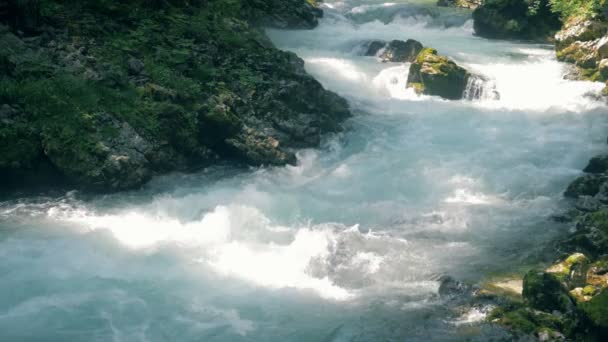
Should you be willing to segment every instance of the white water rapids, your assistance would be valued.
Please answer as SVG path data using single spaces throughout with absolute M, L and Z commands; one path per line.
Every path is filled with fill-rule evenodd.
M 299 165 L 246 171 L 219 166 L 194 175 L 173 175 L 157 178 L 140 191 L 92 197 L 70 192 L 64 196 L 10 199 L 0 203 L 0 340 L 65 341 L 373 341 L 490 339 L 500 333 L 478 323 L 484 315 L 476 311 L 460 317 L 437 294 L 439 277 L 446 274 L 475 283 L 486 274 L 511 271 L 540 255 L 545 244 L 567 229 L 547 219 L 564 206 L 561 194 L 591 156 L 605 149 L 607 128 L 606 107 L 585 94 L 599 91 L 603 84 L 563 80 L 568 66 L 556 61 L 551 46 L 487 40 L 473 36 L 469 12 L 437 8 L 425 2 L 324 1 L 325 16 L 318 28 L 310 31 L 267 31 L 278 47 L 295 52 L 306 61 L 306 69 L 326 87 L 349 99 L 354 115 L 342 133 L 329 136 L 321 148 L 299 151 Z M 372 39 L 391 40 L 415 39 L 491 81 L 501 98 L 454 101 L 416 95 L 405 87 L 409 65 L 386 63 L 356 53 L 362 42 Z

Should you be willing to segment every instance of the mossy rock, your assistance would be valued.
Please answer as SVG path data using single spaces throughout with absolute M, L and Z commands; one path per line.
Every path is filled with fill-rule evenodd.
M 580 196 L 595 196 L 599 192 L 600 186 L 608 180 L 607 176 L 601 174 L 597 175 L 593 174 L 589 174 L 580 177 L 573 181 L 567 188 L 564 194 L 565 197 L 573 198 L 577 198 Z
M 524 299 L 524 303 L 535 309 L 548 312 L 558 311 L 565 314 L 569 314 L 574 312 L 575 308 L 574 302 L 566 288 L 555 275 L 549 273 L 532 270 L 525 275 L 523 281 L 523 290 L 522 294 Z
M 546 272 L 552 274 L 564 284 L 569 289 L 577 287 L 584 286 L 586 281 L 586 275 L 589 264 L 589 260 L 583 253 L 574 253 L 562 261 L 555 264 L 546 269 Z
M 500 308 L 494 309 L 487 317 L 488 321 L 500 324 L 520 333 L 539 336 L 538 335 L 547 331 L 554 333 L 564 330 L 564 327 L 570 324 L 560 317 L 544 312 L 520 306 Z
M 534 2 L 530 2 L 525 0 L 487 0 L 473 12 L 473 16 L 475 33 L 480 36 L 490 38 L 513 39 L 540 40 L 548 40 L 561 26 L 560 20 L 558 15 L 552 11 L 548 0 L 542 0 Z
M 424 48 L 418 55 L 410 67 L 407 83 L 407 88 L 413 88 L 417 93 L 422 94 L 437 96 L 453 100 L 462 98 L 470 75 L 467 70 L 461 67 L 446 57 L 438 55 L 436 50 L 431 48 Z
M 595 296 L 590 300 L 586 302 L 579 304 L 580 308 L 590 320 L 595 328 L 598 330 L 599 335 L 608 338 L 608 290 L 603 290 L 601 293 Z

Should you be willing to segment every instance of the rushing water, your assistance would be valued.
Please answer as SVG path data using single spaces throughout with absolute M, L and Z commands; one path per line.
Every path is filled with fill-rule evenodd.
M 75 341 L 361 341 L 490 339 L 501 333 L 478 322 L 484 315 L 476 311 L 462 315 L 437 295 L 439 277 L 446 274 L 475 283 L 488 274 L 510 270 L 538 257 L 546 243 L 566 229 L 546 219 L 564 205 L 560 195 L 591 155 L 604 149 L 607 129 L 606 108 L 583 94 L 601 89 L 601 84 L 562 80 L 567 67 L 557 62 L 550 46 L 487 40 L 473 36 L 468 12 L 430 7 L 420 2 L 326 1 L 326 16 L 315 31 L 268 31 L 277 46 L 298 53 L 306 62 L 307 69 L 328 88 L 348 98 L 355 114 L 342 134 L 329 137 L 321 149 L 300 151 L 298 166 L 245 171 L 220 166 L 195 175 L 172 175 L 156 179 L 143 190 L 113 195 L 92 197 L 74 193 L 51 197 L 31 197 L 0 202 L 0 340 Z M 409 65 L 380 63 L 376 58 L 357 55 L 362 42 L 371 39 L 409 39 L 418 40 L 488 79 L 500 94 L 500 100 L 490 96 L 477 100 L 449 101 L 417 95 L 404 88 Z

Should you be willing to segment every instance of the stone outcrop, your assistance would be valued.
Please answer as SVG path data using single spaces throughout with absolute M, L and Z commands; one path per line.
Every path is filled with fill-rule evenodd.
M 407 83 L 407 88 L 413 88 L 417 93 L 422 94 L 438 96 L 448 99 L 462 99 L 467 83 L 470 76 L 469 72 L 446 57 L 438 55 L 436 50 L 431 48 L 424 48 L 418 55 L 410 67 Z
M 558 60 L 576 65 L 576 78 L 597 81 L 608 81 L 608 22 L 598 18 L 574 17 L 566 21 L 562 29 L 555 36 L 555 43 Z
M 546 41 L 559 29 L 561 25 L 558 14 L 552 12 L 549 4 L 549 0 L 543 0 L 532 2 L 521 0 L 487 0 L 473 12 L 474 25 L 475 33 L 481 37 L 507 39 L 541 40 Z
M 340 130 L 341 122 L 350 115 L 346 101 L 323 87 L 304 70 L 304 62 L 294 54 L 277 50 L 257 25 L 287 28 L 313 28 L 323 12 L 306 0 L 227 1 L 223 0 L 158 2 L 141 0 L 122 2 L 113 7 L 99 7 L 94 0 L 67 3 L 57 0 L 21 1 L 17 7 L 8 7 L 11 13 L 0 15 L 0 190 L 38 184 L 66 184 L 71 187 L 104 191 L 115 191 L 141 186 L 154 175 L 177 170 L 186 171 L 223 161 L 247 165 L 279 165 L 296 162 L 293 149 L 318 145 L 323 134 Z M 28 13 L 35 13 L 35 21 L 24 20 Z
M 414 62 L 419 53 L 423 49 L 423 45 L 419 42 L 413 39 L 409 39 L 406 41 L 394 40 L 388 43 L 380 55 L 382 62 Z

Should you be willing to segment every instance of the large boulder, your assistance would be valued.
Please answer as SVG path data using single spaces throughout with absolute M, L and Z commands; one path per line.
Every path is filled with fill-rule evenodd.
M 558 50 L 562 49 L 577 41 L 583 42 L 588 41 L 592 41 L 601 38 L 608 30 L 608 24 L 604 22 L 596 20 L 591 20 L 579 17 L 575 17 L 564 23 L 563 28 L 555 34 L 555 43 Z
M 608 177 L 604 175 L 600 174 L 588 174 L 578 178 L 571 183 L 567 188 L 564 194 L 565 197 L 572 198 L 577 198 L 580 196 L 595 196 L 599 191 L 602 184 L 608 181 Z
M 436 50 L 431 48 L 424 48 L 418 55 L 416 59 L 410 66 L 407 84 L 407 88 L 413 88 L 417 93 L 422 94 L 438 96 L 448 99 L 462 99 L 470 75 L 468 71 L 446 57 L 438 55 Z
M 423 48 L 423 45 L 419 42 L 412 39 L 408 39 L 407 41 L 395 40 L 388 43 L 380 55 L 382 62 L 413 62 Z
M 591 299 L 589 301 L 585 302 L 580 305 L 581 309 L 584 313 L 589 319 L 592 323 L 592 328 L 598 336 L 604 337 L 604 341 L 608 336 L 608 289 L 605 289 L 599 294 L 595 296 Z
M 556 276 L 550 273 L 535 271 L 533 270 L 525 274 L 523 281 L 523 288 L 522 295 L 526 304 L 535 309 L 547 312 L 559 311 L 564 314 L 574 313 L 575 309 L 575 303 L 568 290 L 560 281 Z
M 607 171 L 608 171 L 608 155 L 604 154 L 591 158 L 588 164 L 584 169 L 583 171 L 589 173 L 603 173 Z
M 561 24 L 558 15 L 552 12 L 549 4 L 549 0 L 542 0 L 532 3 L 525 0 L 487 0 L 473 12 L 474 28 L 477 35 L 489 38 L 514 39 L 539 40 L 546 40 L 554 34 L 560 28 Z

